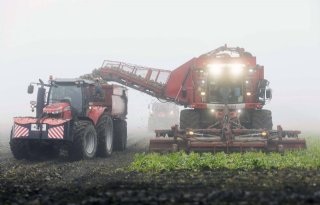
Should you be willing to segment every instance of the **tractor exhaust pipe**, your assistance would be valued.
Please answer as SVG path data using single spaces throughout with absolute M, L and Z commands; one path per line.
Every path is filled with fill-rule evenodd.
M 37 99 L 36 113 L 36 117 L 38 118 L 42 117 L 43 111 L 43 109 L 45 105 L 45 99 L 46 89 L 44 88 L 45 84 L 44 83 L 40 78 L 39 81 L 41 85 L 42 86 L 38 88 Z
M 43 113 L 43 109 L 45 105 L 45 97 L 46 89 L 42 87 L 39 87 L 38 89 L 37 98 L 36 113 L 36 117 L 39 118 L 41 117 Z

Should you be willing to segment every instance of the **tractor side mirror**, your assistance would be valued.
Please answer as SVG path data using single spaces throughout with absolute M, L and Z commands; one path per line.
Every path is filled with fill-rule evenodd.
M 30 84 L 28 87 L 28 91 L 27 89 L 28 94 L 32 94 L 34 91 L 34 86 Z
M 267 89 L 266 92 L 266 98 L 271 100 L 272 98 L 272 90 L 271 89 Z

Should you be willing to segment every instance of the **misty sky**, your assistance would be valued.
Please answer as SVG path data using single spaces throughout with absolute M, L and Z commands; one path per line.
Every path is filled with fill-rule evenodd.
M 25 93 L 29 82 L 41 78 L 47 81 L 49 74 L 58 77 L 77 77 L 99 67 L 105 59 L 126 61 L 131 63 L 172 70 L 188 60 L 225 44 L 242 47 L 257 56 L 257 62 L 265 67 L 265 76 L 270 82 L 274 92 L 273 99 L 267 107 L 273 111 L 274 124 L 281 124 L 285 127 L 320 133 L 320 1 L 316 0 L 209 0 L 117 0 L 113 1 L 85 0 L 0 0 L 0 33 L 1 105 L 0 130 L 8 130 L 11 125 L 13 116 L 24 115 L 31 115 L 29 101 L 35 98 Z M 132 129 L 139 129 L 147 126 L 148 106 L 152 98 L 130 89 L 128 125 Z

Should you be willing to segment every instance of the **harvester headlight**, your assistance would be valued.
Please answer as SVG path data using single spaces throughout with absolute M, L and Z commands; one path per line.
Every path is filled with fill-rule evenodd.
M 228 65 L 230 66 L 230 71 L 232 75 L 237 76 L 242 74 L 244 66 L 244 64 L 232 64 Z
M 201 94 L 201 96 L 205 96 L 206 94 L 206 93 L 202 91 Z
M 223 64 L 208 64 L 207 66 L 209 69 L 210 74 L 215 75 L 213 76 L 218 76 L 222 74 L 223 68 Z
M 195 133 L 193 131 L 189 131 L 188 130 L 187 135 L 193 135 Z

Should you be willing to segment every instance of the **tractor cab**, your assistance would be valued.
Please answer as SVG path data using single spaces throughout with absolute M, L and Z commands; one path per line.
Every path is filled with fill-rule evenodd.
M 36 108 L 37 114 L 37 118 L 47 117 L 51 118 L 55 118 L 70 119 L 76 116 L 80 117 L 82 116 L 86 116 L 87 111 L 90 102 L 102 102 L 104 97 L 99 84 L 95 83 L 94 81 L 79 79 L 57 79 L 49 81 L 49 84 L 45 84 L 41 81 L 37 84 L 41 86 L 38 89 L 37 103 L 32 102 L 31 106 Z M 34 92 L 31 84 L 28 89 L 29 94 L 30 93 Z M 47 92 L 47 88 L 49 88 Z

